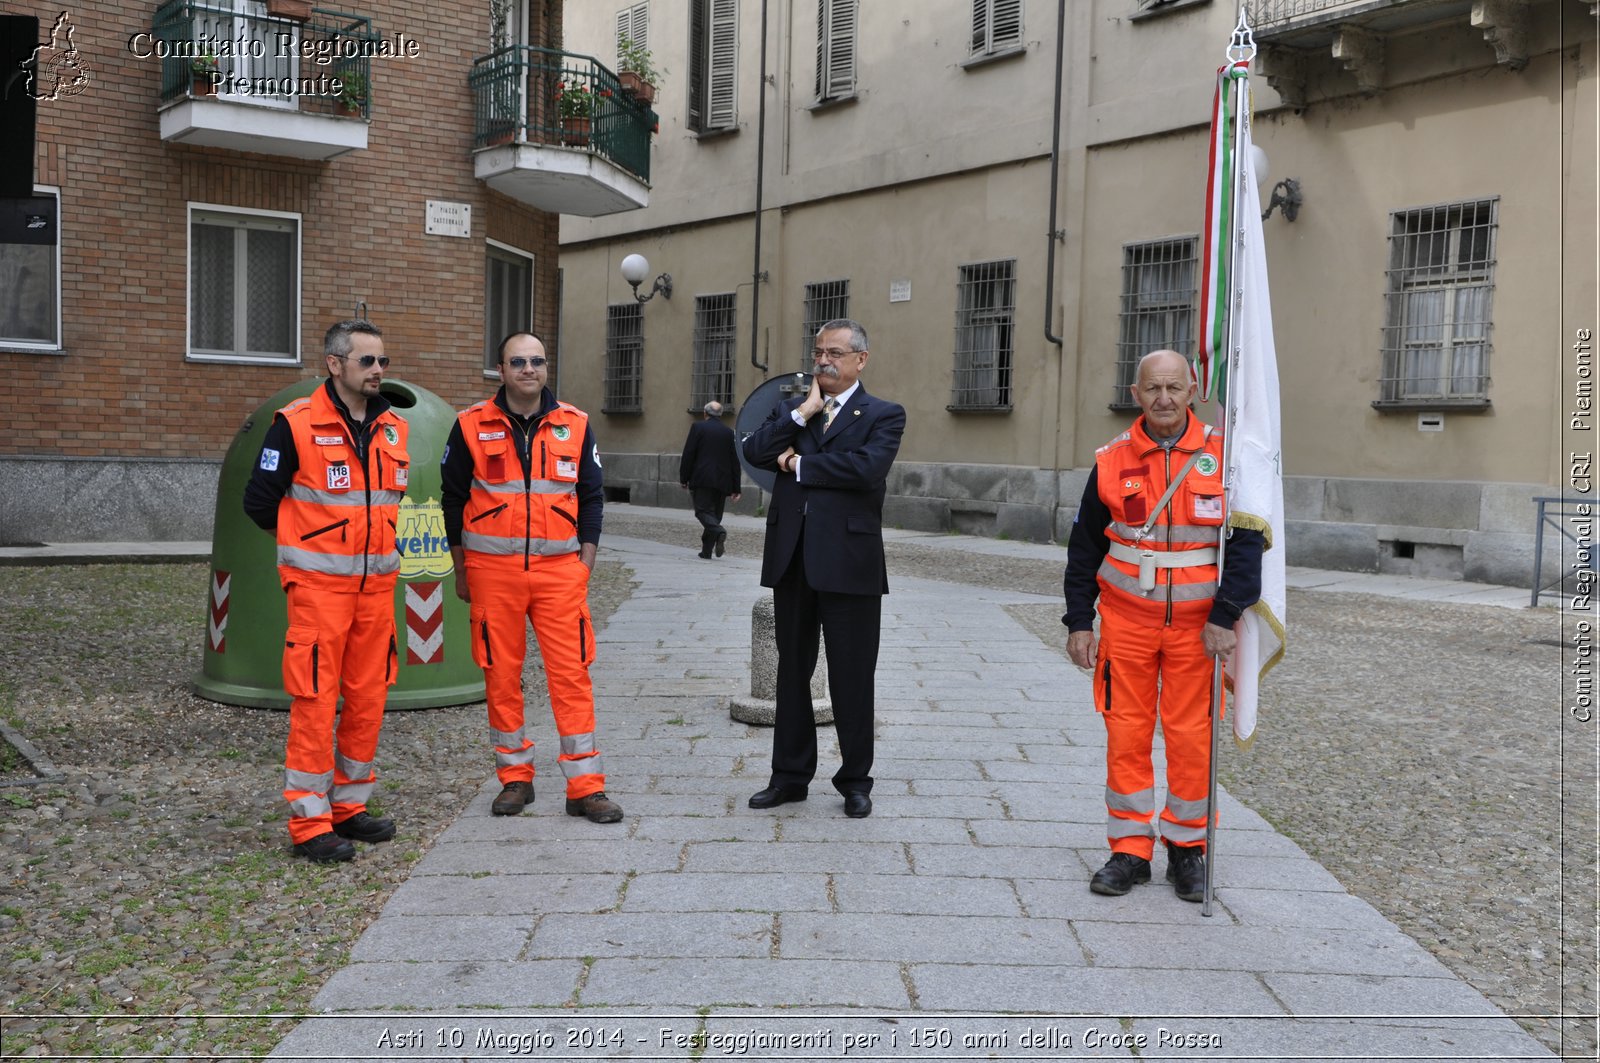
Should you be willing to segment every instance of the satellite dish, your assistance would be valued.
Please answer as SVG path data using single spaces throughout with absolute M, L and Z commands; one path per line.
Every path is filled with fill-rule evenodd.
M 737 439 L 739 460 L 747 477 L 758 484 L 769 494 L 774 490 L 776 472 L 754 467 L 744 457 L 743 444 L 788 398 L 803 396 L 810 387 L 811 375 L 806 373 L 794 373 L 775 377 L 764 382 L 752 391 L 741 406 L 735 420 L 735 434 Z

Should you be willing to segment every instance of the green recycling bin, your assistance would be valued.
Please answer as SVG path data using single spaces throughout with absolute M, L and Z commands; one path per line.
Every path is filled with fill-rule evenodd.
M 380 391 L 409 426 L 410 477 L 407 493 L 400 506 L 397 536 L 402 562 L 394 599 L 399 673 L 386 701 L 389 709 L 430 708 L 470 703 L 484 699 L 484 677 L 470 656 L 467 605 L 456 597 L 451 558 L 445 541 L 439 464 L 456 412 L 430 391 L 399 379 L 385 379 Z M 281 663 L 287 624 L 286 601 L 276 569 L 276 539 L 256 526 L 242 510 L 243 495 L 275 412 L 295 399 L 312 393 L 324 380 L 304 379 L 269 398 L 244 422 L 226 454 L 218 482 L 202 671 L 193 684 L 198 695 L 214 701 L 242 706 L 286 709 L 291 701 L 282 686 Z

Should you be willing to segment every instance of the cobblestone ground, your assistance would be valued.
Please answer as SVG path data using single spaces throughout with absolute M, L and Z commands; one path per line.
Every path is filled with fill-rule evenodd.
M 389 714 L 381 744 L 378 803 L 401 819 L 401 836 L 342 867 L 318 867 L 290 858 L 281 815 L 282 713 L 211 705 L 187 691 L 200 656 L 205 565 L 0 568 L 0 612 L 12 622 L 0 650 L 0 716 L 40 747 L 66 776 L 61 783 L 0 788 L 0 1010 L 13 1016 L 0 1026 L 0 1056 L 108 1053 L 156 1055 L 265 1052 L 288 1027 L 269 1019 L 149 1020 L 162 1013 L 238 1015 L 302 1010 L 421 854 L 491 774 L 482 705 Z M 1247 754 L 1226 747 L 1223 784 L 1307 849 L 1337 876 L 1510 1014 L 1594 1013 L 1594 732 L 1562 732 L 1559 633 L 1554 614 L 1297 592 L 1290 599 L 1292 653 L 1266 686 L 1259 739 Z M 910 575 L 1059 594 L 1060 571 L 1053 565 L 900 546 L 891 548 L 891 578 Z M 697 529 L 613 508 L 607 532 L 682 543 L 692 562 Z M 1593 1024 L 1523 1019 L 1551 1049 L 1593 1059 Z M 631 591 L 626 570 L 602 562 L 592 584 L 592 608 L 600 624 Z M 1021 621 L 1053 648 L 1063 641 L 1056 606 L 1019 608 Z M 728 544 L 734 556 L 759 556 L 759 538 L 739 533 Z M 0 775 L 15 777 L 25 768 L 0 756 Z M 530 664 L 529 691 L 542 690 L 542 678 Z

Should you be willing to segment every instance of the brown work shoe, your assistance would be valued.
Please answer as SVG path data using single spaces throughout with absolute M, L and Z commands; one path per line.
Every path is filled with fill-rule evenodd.
M 609 799 L 603 790 L 578 799 L 568 799 L 564 805 L 568 816 L 582 816 L 596 823 L 612 823 L 620 821 L 623 817 L 623 811 L 619 805 Z
M 534 790 L 532 781 L 507 783 L 491 805 L 491 813 L 497 816 L 516 815 L 522 812 L 524 808 L 534 800 Z

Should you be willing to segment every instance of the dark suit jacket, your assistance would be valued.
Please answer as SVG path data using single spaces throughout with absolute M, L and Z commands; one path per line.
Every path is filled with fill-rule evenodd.
M 714 418 L 702 418 L 692 424 L 685 442 L 680 463 L 679 482 L 693 488 L 713 488 L 724 495 L 740 493 L 741 474 L 734 434 L 731 428 Z
M 824 437 L 821 412 L 801 428 L 790 414 L 804 400 L 798 397 L 783 403 L 744 443 L 743 452 L 750 465 L 776 471 L 776 458 L 791 445 L 800 456 L 800 482 L 790 473 L 778 471 L 768 512 L 761 584 L 773 588 L 786 572 L 804 528 L 804 565 L 809 584 L 817 591 L 857 594 L 885 594 L 888 590 L 881 526 L 887 474 L 896 456 L 906 421 L 905 410 L 897 403 L 874 397 L 859 386 Z

